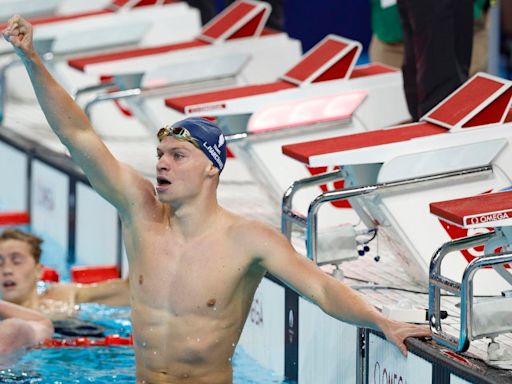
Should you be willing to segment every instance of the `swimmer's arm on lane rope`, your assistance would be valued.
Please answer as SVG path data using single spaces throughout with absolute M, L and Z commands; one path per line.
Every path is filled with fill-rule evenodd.
M 52 337 L 54 330 L 52 322 L 45 316 L 38 312 L 0 299 L 0 318 L 7 319 L 0 322 L 0 352 L 6 353 L 15 351 L 15 350 L 35 345 L 48 338 Z
M 117 208 L 121 214 L 131 212 L 134 203 L 146 201 L 148 192 L 153 197 L 154 189 L 150 182 L 126 165 L 116 160 L 94 130 L 84 112 L 52 76 L 48 71 L 33 46 L 32 39 L 33 35 L 32 26 L 25 20 L 19 16 L 14 16 L 9 20 L 7 28 L 3 32 L 4 38 L 12 44 L 17 54 L 22 60 L 29 75 L 39 103 L 52 129 L 57 135 L 61 141 L 69 150 L 74 160 L 84 171 L 94 188 Z
M 126 306 L 130 305 L 130 296 L 128 279 L 110 279 L 105 281 L 91 284 L 76 284 L 75 293 L 76 303 L 82 303 L 91 302 L 114 306 Z
M 317 267 L 312 261 L 296 252 L 285 237 L 273 229 L 263 224 L 251 225 L 251 239 L 250 244 L 254 244 L 256 250 L 255 254 L 264 268 L 281 280 L 305 298 L 319 306 L 327 314 L 339 320 L 352 324 L 382 331 L 388 340 L 395 344 L 405 356 L 406 353 L 405 337 L 423 337 L 430 336 L 430 330 L 426 327 L 392 321 L 387 319 L 360 294 L 345 284 L 328 275 Z

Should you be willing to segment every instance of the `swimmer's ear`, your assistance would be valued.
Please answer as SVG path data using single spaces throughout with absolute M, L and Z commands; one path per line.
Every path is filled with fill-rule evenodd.
M 40 263 L 39 262 L 36 266 L 36 270 L 37 274 L 39 277 L 40 280 L 42 277 L 43 270 L 44 268 L 42 264 Z
M 219 174 L 218 168 L 213 165 L 213 163 L 210 163 L 208 169 L 207 168 L 207 173 L 208 177 L 214 177 Z

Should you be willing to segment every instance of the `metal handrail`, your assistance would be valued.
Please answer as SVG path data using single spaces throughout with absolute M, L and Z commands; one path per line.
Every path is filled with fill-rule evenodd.
M 97 95 L 97 96 L 85 104 L 84 111 L 88 118 L 91 118 L 91 110 L 94 105 L 103 102 L 122 99 L 140 96 L 143 91 L 139 88 L 135 88 L 137 89 L 132 89 L 119 91 L 110 93 Z
M 429 273 L 429 303 L 428 316 L 430 325 L 434 335 L 438 335 L 440 342 L 444 345 L 458 351 L 463 351 L 469 349 L 469 344 L 464 337 L 456 338 L 442 331 L 441 314 L 441 288 L 460 295 L 461 289 L 461 284 L 445 277 L 440 274 L 442 262 L 447 254 L 465 249 L 472 248 L 483 244 L 491 239 L 495 235 L 495 231 L 464 238 L 456 239 L 445 243 L 435 251 L 430 262 Z M 463 315 L 461 309 L 461 321 Z
M 281 231 L 289 240 L 291 239 L 292 223 L 294 223 L 304 227 L 306 226 L 306 217 L 296 212 L 292 211 L 293 197 L 298 190 L 331 181 L 338 180 L 343 178 L 342 170 L 337 170 L 324 173 L 295 181 L 285 190 L 282 200 L 282 210 Z
M 452 281 L 439 274 L 443 259 L 448 253 L 474 247 L 483 244 L 496 236 L 496 232 L 491 232 L 448 242 L 444 244 L 433 255 L 430 266 L 431 274 L 429 280 L 429 321 L 432 331 L 432 336 L 435 341 L 442 345 L 452 349 L 458 352 L 464 352 L 469 348 L 470 342 L 473 337 L 473 280 L 477 271 L 483 268 L 490 266 L 494 267 L 506 264 L 512 262 L 512 253 L 508 252 L 493 254 L 487 254 L 472 260 L 466 267 L 462 276 L 461 283 L 450 284 L 446 285 L 446 281 Z M 448 334 L 442 330 L 441 313 L 441 289 L 445 289 L 447 286 L 452 292 L 461 298 L 460 311 L 460 323 L 459 336 L 457 337 Z
M 76 100 L 83 94 L 105 90 L 110 88 L 117 89 L 116 87 L 116 83 L 113 81 L 107 81 L 109 82 L 105 82 L 84 87 L 80 88 L 77 89 L 72 95 L 73 99 Z
M 378 191 L 396 189 L 421 183 L 434 182 L 454 178 L 468 177 L 485 172 L 492 172 L 492 165 L 488 165 L 435 174 L 389 182 L 382 183 L 360 187 L 349 188 L 331 191 L 323 193 L 317 196 L 309 206 L 306 222 L 307 242 L 307 256 L 316 262 L 318 232 L 317 227 L 317 221 L 318 211 L 323 203 L 334 201 L 343 200 L 348 198 L 365 195 Z M 283 198 L 282 224 L 290 214 L 291 210 L 290 208 L 291 204 L 289 200 L 293 197 L 293 194 L 300 188 L 296 188 L 291 192 L 289 187 Z M 291 229 L 282 225 L 282 230 L 284 234 L 291 233 Z M 286 197 L 286 207 L 284 203 Z

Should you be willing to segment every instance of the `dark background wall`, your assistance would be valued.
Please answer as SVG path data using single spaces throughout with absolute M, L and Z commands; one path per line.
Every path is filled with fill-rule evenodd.
M 302 42 L 304 50 L 307 50 L 328 34 L 332 33 L 359 41 L 367 48 L 371 37 L 370 20 L 370 1 L 332 0 L 284 0 L 285 29 L 289 35 L 298 39 Z

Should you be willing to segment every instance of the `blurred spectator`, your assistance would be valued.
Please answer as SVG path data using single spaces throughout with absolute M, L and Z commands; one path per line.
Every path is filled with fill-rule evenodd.
M 372 62 L 378 62 L 396 67 L 401 69 L 403 58 L 403 36 L 398 9 L 396 4 L 396 0 L 371 0 L 371 22 L 373 34 L 369 49 L 369 57 Z M 469 75 L 471 76 L 477 72 L 483 71 L 487 71 L 488 51 L 488 14 L 487 10 L 489 5 L 489 0 L 475 0 L 473 6 L 474 23 L 473 46 Z M 512 18 L 512 8 L 510 12 Z
M 396 1 L 371 0 L 371 16 L 372 38 L 369 49 L 369 56 L 371 61 L 386 64 L 398 68 L 402 67 L 403 55 L 403 35 Z
M 512 1 L 509 0 L 505 1 L 500 1 L 501 6 L 500 10 L 501 16 L 501 51 L 504 57 L 504 62 L 506 74 L 505 74 L 508 78 L 512 78 Z
M 404 89 L 409 111 L 414 122 L 435 106 L 468 79 L 472 48 L 473 24 L 473 0 L 398 0 L 397 3 L 401 21 L 404 38 L 404 58 L 402 69 L 404 80 Z

